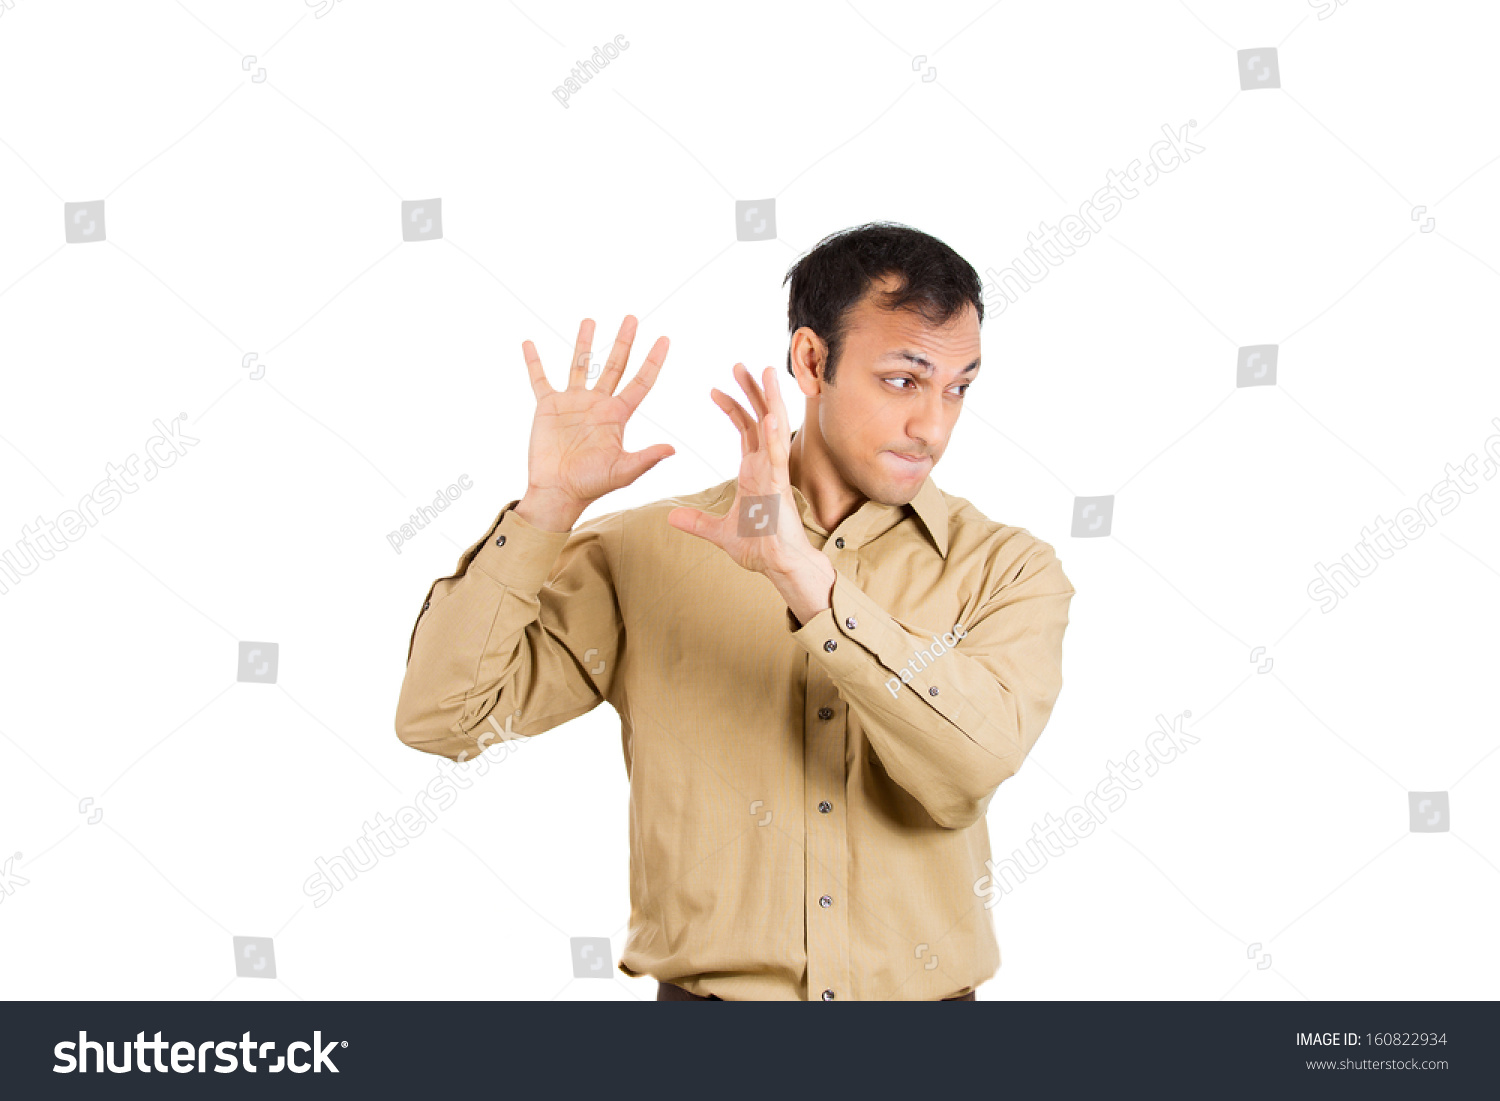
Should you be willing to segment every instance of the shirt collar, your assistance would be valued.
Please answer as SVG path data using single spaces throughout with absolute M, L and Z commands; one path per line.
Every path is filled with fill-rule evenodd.
M 942 493 L 932 480 L 930 473 L 910 505 L 918 516 L 942 557 L 946 558 L 948 551 L 949 517 L 947 503 Z

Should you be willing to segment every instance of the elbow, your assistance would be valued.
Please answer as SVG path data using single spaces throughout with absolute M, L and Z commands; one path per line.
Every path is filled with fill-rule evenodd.
M 948 798 L 934 801 L 928 808 L 928 813 L 939 827 L 950 830 L 965 829 L 984 819 L 991 801 L 999 785 L 1013 774 L 1015 770 L 1003 765 L 973 778 L 979 783 L 973 789 L 951 791 Z
M 986 795 L 975 797 L 954 793 L 952 797 L 944 800 L 934 800 L 927 808 L 929 814 L 937 826 L 946 830 L 959 830 L 967 828 L 982 820 L 987 809 L 990 797 Z
M 956 830 L 964 829 L 983 819 L 988 800 L 984 800 L 983 805 L 972 802 L 951 804 L 929 811 L 934 821 L 941 829 Z
M 394 721 L 394 728 L 398 738 L 405 745 L 418 749 L 422 743 L 430 738 L 431 724 L 429 716 L 423 716 L 423 709 L 419 708 L 411 695 L 404 688 L 398 700 Z
M 418 705 L 403 692 L 397 707 L 394 723 L 395 734 L 403 744 L 418 751 L 443 756 L 453 760 L 465 760 L 475 755 L 475 740 L 468 735 L 456 732 L 444 712 Z
M 429 727 L 398 715 L 395 725 L 395 731 L 398 738 L 403 745 L 417 750 L 428 751 L 428 747 L 434 744 L 438 737 Z

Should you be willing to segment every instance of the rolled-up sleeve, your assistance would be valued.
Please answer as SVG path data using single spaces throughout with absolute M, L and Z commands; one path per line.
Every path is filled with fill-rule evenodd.
M 1052 547 L 1038 539 L 1014 573 L 987 599 L 949 647 L 942 636 L 913 634 L 840 571 L 832 589 L 831 606 L 800 627 L 789 614 L 788 630 L 829 674 L 892 779 L 913 796 L 941 827 L 964 828 L 982 817 L 997 786 L 1015 773 L 1038 739 L 1061 692 L 1062 643 L 1074 590 Z

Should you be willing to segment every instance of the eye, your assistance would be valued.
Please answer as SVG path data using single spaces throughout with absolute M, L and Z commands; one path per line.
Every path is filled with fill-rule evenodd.
M 912 383 L 914 387 L 917 380 L 910 376 L 898 376 L 883 380 L 888 383 L 903 382 Z M 959 390 L 966 392 L 969 387 L 972 383 L 960 384 Z M 966 394 L 960 394 L 961 399 Z M 906 386 L 900 389 L 907 390 Z

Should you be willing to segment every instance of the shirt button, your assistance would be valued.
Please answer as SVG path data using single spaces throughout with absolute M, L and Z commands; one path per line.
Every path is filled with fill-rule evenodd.
M 836 650 L 838 644 L 833 640 L 829 640 L 825 642 L 824 647 L 825 651 L 832 652 Z
M 832 897 L 826 894 L 819 899 L 820 905 L 824 908 L 829 908 L 832 904 Z
M 937 686 L 933 686 L 929 688 L 929 694 L 934 697 L 939 695 L 939 690 Z
M 857 626 L 856 618 L 850 617 L 845 620 L 846 627 L 850 630 L 854 630 Z
M 819 708 L 818 717 L 823 720 L 828 720 L 832 718 L 834 714 L 833 710 L 827 706 Z
M 840 537 L 835 540 L 835 544 L 836 548 L 841 549 L 845 548 L 845 541 L 843 537 Z
M 504 546 L 506 541 L 506 536 L 502 534 L 498 536 L 495 542 L 495 546 Z
M 824 989 L 821 995 L 822 1000 L 830 1001 L 835 999 L 834 991 L 830 989 Z
M 819 812 L 826 814 L 831 812 L 832 806 L 830 802 L 826 800 L 822 800 L 818 805 Z

